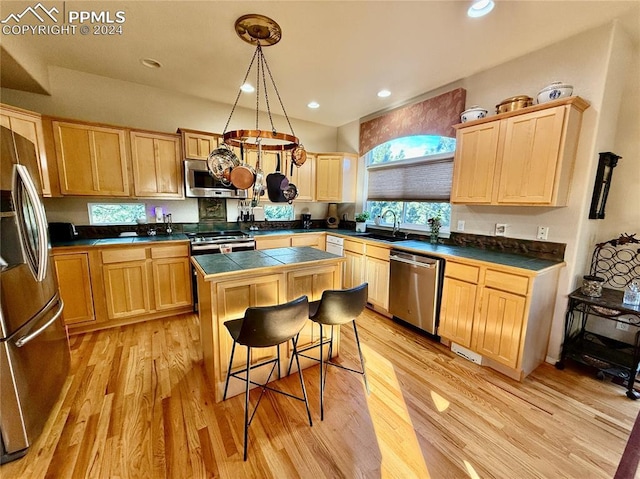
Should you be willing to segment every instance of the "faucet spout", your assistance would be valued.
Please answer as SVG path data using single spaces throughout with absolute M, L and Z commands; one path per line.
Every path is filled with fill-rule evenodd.
M 386 211 L 382 213 L 381 218 L 384 219 L 390 212 L 393 216 L 393 221 L 394 219 L 393 226 L 393 231 L 392 233 L 394 237 L 399 230 L 399 225 L 397 220 L 397 216 L 395 212 L 391 210 L 386 210 Z

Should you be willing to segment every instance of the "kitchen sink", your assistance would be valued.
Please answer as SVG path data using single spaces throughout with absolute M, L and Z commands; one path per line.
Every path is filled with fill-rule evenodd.
M 406 241 L 407 239 L 403 237 L 396 237 L 388 235 L 381 234 L 375 233 L 367 233 L 358 236 L 364 236 L 368 238 L 386 241 L 391 242 Z

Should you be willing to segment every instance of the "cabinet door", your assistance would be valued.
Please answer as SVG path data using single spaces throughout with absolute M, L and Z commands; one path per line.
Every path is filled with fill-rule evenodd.
M 51 188 L 45 147 L 43 133 L 41 115 L 24 111 L 18 111 L 0 104 L 0 124 L 18 134 L 28 139 L 35 144 L 43 196 L 51 196 Z
M 130 262 L 103 264 L 103 273 L 108 319 L 124 318 L 144 314 L 151 311 L 150 302 L 149 286 L 146 261 L 134 261 Z
M 64 303 L 63 318 L 66 324 L 71 324 L 88 321 L 95 321 L 95 317 L 89 268 L 88 253 L 76 253 L 74 254 L 55 255 L 53 258 L 61 297 Z
M 475 303 L 476 299 L 477 285 L 456 279 L 447 277 L 444 282 L 440 316 L 440 323 L 438 329 L 438 334 L 467 348 L 471 348 L 472 327 L 475 314 Z
M 305 163 L 300 167 L 294 167 L 294 172 L 290 180 L 297 187 L 299 194 L 296 201 L 315 201 L 316 197 L 316 169 L 316 156 L 307 152 L 307 158 Z
M 261 250 L 274 248 L 291 247 L 291 237 L 256 237 L 256 249 Z
M 491 203 L 498 151 L 498 145 L 500 126 L 501 122 L 497 121 L 459 129 L 456 136 L 457 145 L 454 161 L 454 168 L 451 198 L 452 203 L 486 204 Z
M 200 133 L 184 131 L 183 133 L 184 151 L 184 157 L 188 159 L 194 159 L 207 160 L 209 155 L 218 145 L 218 137 L 212 134 Z
M 52 121 L 59 176 L 61 193 L 65 195 L 110 196 L 130 196 L 124 130 L 91 126 L 79 124 Z
M 164 135 L 132 131 L 131 136 L 131 142 L 134 188 L 135 196 L 148 197 L 183 198 L 183 183 L 180 153 L 180 138 L 175 135 Z
M 346 290 L 357 286 L 364 282 L 365 260 L 364 255 L 345 250 L 344 254 L 346 261 L 344 265 L 343 286 Z
M 482 293 L 480 313 L 479 319 L 474 326 L 474 333 L 476 344 L 476 351 L 501 363 L 512 368 L 517 368 L 524 320 L 525 298 L 521 296 L 485 287 Z
M 506 127 L 504 150 L 502 157 L 497 203 L 514 204 L 552 204 L 556 174 L 559 167 L 559 160 L 565 112 L 565 106 L 553 108 L 509 118 L 503 121 Z
M 374 257 L 366 256 L 366 271 L 365 275 L 368 286 L 368 301 L 373 304 L 382 308 L 386 311 L 388 308 L 389 284 L 389 261 L 382 260 Z
M 326 243 L 325 234 L 301 234 L 295 235 L 291 238 L 291 246 L 295 247 L 298 246 L 307 246 L 324 251 Z
M 152 265 L 154 286 L 155 306 L 158 311 L 192 305 L 191 278 L 191 271 L 189 257 L 183 258 L 168 258 L 153 260 Z
M 342 201 L 342 157 L 338 156 L 318 156 L 316 159 L 316 197 L 317 201 Z

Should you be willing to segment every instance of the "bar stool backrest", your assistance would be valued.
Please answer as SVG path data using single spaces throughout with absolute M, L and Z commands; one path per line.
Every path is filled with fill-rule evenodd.
M 237 341 L 240 344 L 251 347 L 271 347 L 285 342 L 296 336 L 303 327 L 308 318 L 309 309 L 307 296 L 302 296 L 292 301 L 284 304 L 265 307 L 250 307 L 246 310 Z
M 315 315 L 311 318 L 316 322 L 327 325 L 338 325 L 347 323 L 356 319 L 365 308 L 368 295 L 368 283 L 364 283 L 354 288 L 345 290 L 327 290 L 323 292 L 319 308 Z

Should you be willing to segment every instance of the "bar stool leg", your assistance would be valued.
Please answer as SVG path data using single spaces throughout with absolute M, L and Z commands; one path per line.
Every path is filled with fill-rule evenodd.
M 303 379 L 297 351 L 297 342 L 298 336 L 292 339 L 293 345 L 293 355 L 295 358 L 298 369 L 298 373 L 305 404 L 308 416 L 310 426 L 312 426 L 312 419 L 308 402 L 305 385 Z
M 320 328 L 320 342 L 319 346 L 320 352 L 320 386 L 320 411 L 321 421 L 323 421 L 324 415 L 324 403 L 323 405 L 324 387 L 323 373 L 324 365 L 323 349 L 324 341 L 323 330 L 323 326 L 320 322 L 319 326 Z
M 250 379 L 251 349 L 249 346 L 247 349 L 247 372 L 245 394 L 245 402 L 244 425 L 244 461 L 247 461 L 248 444 L 249 410 L 249 397 Z
M 236 343 L 237 342 L 233 341 L 232 350 L 229 362 L 226 381 L 225 380 L 225 385 L 223 397 L 223 400 L 226 400 L 226 396 L 227 394 L 231 371 L 234 355 Z
M 359 354 L 362 369 L 363 373 L 363 378 L 366 388 L 367 394 L 370 394 L 370 390 L 366 374 L 365 365 L 358 334 L 355 320 L 353 320 L 354 333 Z

